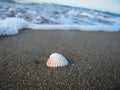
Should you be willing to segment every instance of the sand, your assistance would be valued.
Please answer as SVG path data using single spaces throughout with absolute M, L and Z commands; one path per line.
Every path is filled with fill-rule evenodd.
M 25 31 L 21 31 L 18 35 L 10 36 L 0 37 L 0 90 L 116 90 L 120 88 L 120 32 L 117 33 L 105 32 L 71 31 L 47 31 L 23 30 Z M 50 54 L 55 52 L 60 53 L 64 55 L 69 61 L 70 64 L 68 66 L 60 68 L 48 68 L 45 64 Z

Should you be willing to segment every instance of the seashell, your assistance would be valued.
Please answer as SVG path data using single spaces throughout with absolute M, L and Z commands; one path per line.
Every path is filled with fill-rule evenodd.
M 60 67 L 68 65 L 68 62 L 66 58 L 62 55 L 58 53 L 55 53 L 51 54 L 46 64 L 48 67 Z

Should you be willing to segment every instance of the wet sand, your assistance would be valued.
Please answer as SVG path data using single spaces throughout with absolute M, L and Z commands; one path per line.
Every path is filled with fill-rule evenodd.
M 21 31 L 18 35 L 10 36 L 0 37 L 0 90 L 116 90 L 120 88 L 120 32 L 116 33 L 106 32 L 96 32 L 74 31 L 41 31 L 27 30 L 23 30 L 25 31 Z M 48 68 L 45 64 L 50 54 L 56 52 L 63 54 L 67 59 L 68 59 L 70 64 L 68 66 L 60 68 Z

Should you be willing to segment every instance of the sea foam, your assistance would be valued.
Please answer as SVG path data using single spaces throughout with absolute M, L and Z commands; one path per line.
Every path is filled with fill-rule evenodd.
M 29 26 L 29 22 L 26 22 L 25 20 L 17 18 L 7 18 L 5 19 L 0 21 L 0 35 L 10 35 L 17 34 L 19 31 L 20 30 L 28 27 Z
M 116 32 L 120 31 L 120 25 L 109 26 L 107 25 L 86 25 L 88 26 L 84 25 L 80 25 L 72 24 L 73 25 L 68 24 L 60 25 L 61 24 L 53 25 L 42 25 L 31 23 L 22 19 L 18 18 L 7 18 L 5 19 L 0 21 L 0 35 L 13 35 L 18 33 L 20 31 L 18 30 L 26 29 L 41 30 L 77 30 L 92 31 L 105 31 Z

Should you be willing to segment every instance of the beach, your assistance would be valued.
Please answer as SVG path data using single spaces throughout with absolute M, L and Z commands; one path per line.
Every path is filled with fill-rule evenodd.
M 105 32 L 99 31 L 101 32 L 79 31 L 66 31 L 58 30 L 52 31 L 42 30 L 36 31 L 38 30 L 24 30 L 19 32 L 19 34 L 11 36 L 0 36 L 0 90 L 116 90 L 120 88 L 120 32 Z M 60 53 L 65 56 L 68 60 L 69 61 L 69 65 L 64 67 L 54 68 L 50 68 L 46 66 L 46 62 L 49 57 L 50 54 L 55 53 L 55 52 Z

